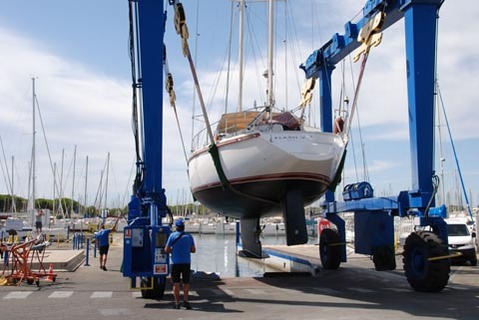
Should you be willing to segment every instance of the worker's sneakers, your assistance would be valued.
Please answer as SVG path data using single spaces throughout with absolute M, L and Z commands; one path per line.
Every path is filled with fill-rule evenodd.
M 184 308 L 185 307 L 187 310 L 191 310 L 192 308 L 192 307 L 188 301 L 183 301 Z
M 174 308 L 175 309 L 180 309 L 180 304 L 179 303 L 175 303 Z
M 107 270 L 106 266 L 104 266 L 101 268 L 105 271 L 107 271 Z

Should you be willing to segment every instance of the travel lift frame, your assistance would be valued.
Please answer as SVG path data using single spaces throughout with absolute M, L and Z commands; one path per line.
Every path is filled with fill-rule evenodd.
M 422 226 L 432 226 L 432 232 L 422 231 L 411 234 L 406 241 L 404 257 L 406 276 L 412 287 L 419 291 L 440 291 L 446 286 L 449 277 L 450 267 L 447 244 L 447 226 L 444 221 L 445 209 L 429 210 L 434 205 L 433 166 L 434 126 L 434 96 L 436 23 L 437 13 L 443 0 L 369 0 L 363 10 L 364 18 L 357 23 L 347 22 L 345 35 L 334 35 L 332 39 L 309 57 L 304 67 L 307 78 L 320 78 L 320 105 L 322 112 L 322 130 L 332 132 L 332 104 L 330 78 L 335 65 L 360 45 L 356 38 L 359 31 L 379 12 L 387 13 L 381 29 L 387 28 L 404 16 L 406 29 L 406 50 L 408 65 L 408 90 L 413 190 L 403 191 L 397 197 L 379 198 L 361 198 L 360 192 L 352 196 L 350 201 L 336 202 L 331 191 L 326 194 L 324 216 L 337 226 L 338 233 L 328 228 L 321 235 L 320 252 L 323 265 L 329 269 L 337 269 L 341 261 L 346 262 L 345 223 L 336 213 L 354 211 L 355 217 L 356 252 L 373 255 L 377 269 L 395 269 L 393 216 L 418 216 Z M 134 38 L 135 50 L 132 59 L 138 63 L 138 72 L 134 71 L 134 90 L 141 90 L 141 158 L 137 163 L 137 177 L 128 210 L 128 226 L 124 228 L 124 256 L 122 268 L 124 277 L 131 277 L 131 287 L 136 289 L 139 277 L 142 296 L 146 298 L 161 298 L 164 294 L 166 278 L 169 273 L 169 255 L 164 253 L 167 238 L 171 232 L 169 225 L 162 223 L 167 214 L 165 191 L 162 187 L 163 93 L 164 46 L 163 42 L 166 17 L 162 0 L 130 0 L 130 5 L 134 6 Z M 176 1 L 169 0 L 171 5 Z
M 401 191 L 398 196 L 384 197 L 372 197 L 372 187 L 366 182 L 346 186 L 344 193 L 344 202 L 336 202 L 332 191 L 326 193 L 321 215 L 336 225 L 338 230 L 327 229 L 320 234 L 320 255 L 323 266 L 327 269 L 337 269 L 341 262 L 346 262 L 345 222 L 337 213 L 354 212 L 355 238 L 355 252 L 372 256 L 377 270 L 395 270 L 395 257 L 394 216 L 404 217 L 413 216 L 419 217 L 421 231 L 412 232 L 406 240 L 403 256 L 405 274 L 410 285 L 415 291 L 437 292 L 442 290 L 448 283 L 450 268 L 447 233 L 447 225 L 443 219 L 446 215 L 446 207 L 434 208 L 435 204 L 434 167 L 434 118 L 436 35 L 438 12 L 444 0 L 368 0 L 363 9 L 363 17 L 358 23 L 346 22 L 344 35 L 335 34 L 325 45 L 313 52 L 301 67 L 305 72 L 307 78 L 320 78 L 320 102 L 322 131 L 332 132 L 332 115 L 331 76 L 336 64 L 362 44 L 357 40 L 358 34 L 371 33 L 371 25 L 378 14 L 384 13 L 382 25 L 378 31 L 384 30 L 402 18 L 405 20 L 405 29 L 407 73 L 409 128 L 412 175 L 412 190 Z

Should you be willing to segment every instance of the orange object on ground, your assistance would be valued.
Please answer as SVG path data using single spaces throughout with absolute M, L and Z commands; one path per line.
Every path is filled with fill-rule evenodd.
M 49 269 L 46 279 L 45 279 L 46 281 L 55 282 L 55 278 L 56 278 L 55 274 L 53 272 L 53 263 L 50 263 Z
M 38 287 L 40 278 L 47 277 L 47 280 L 55 281 L 56 276 L 53 272 L 53 265 L 50 266 L 51 270 L 47 273 L 43 265 L 43 259 L 46 247 L 46 243 L 36 244 L 37 240 L 32 240 L 19 244 L 15 244 L 8 248 L 8 260 L 3 269 L 3 276 L 7 281 L 8 284 L 14 284 L 19 285 L 24 281 L 31 285 L 35 282 Z M 34 260 L 38 263 L 38 271 L 32 271 L 32 268 Z

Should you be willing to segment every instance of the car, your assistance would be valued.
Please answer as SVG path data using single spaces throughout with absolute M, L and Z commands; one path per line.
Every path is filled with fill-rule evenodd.
M 449 253 L 459 253 L 461 254 L 451 259 L 454 261 L 469 261 L 472 266 L 477 266 L 477 257 L 476 234 L 475 229 L 471 229 L 468 225 L 466 221 L 458 220 L 451 220 L 447 219 L 446 221 L 448 228 L 448 237 Z

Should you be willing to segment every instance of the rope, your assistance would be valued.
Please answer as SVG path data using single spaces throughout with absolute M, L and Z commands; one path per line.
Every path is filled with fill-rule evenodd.
M 441 105 L 446 123 L 453 153 L 454 155 L 456 165 L 459 175 L 463 192 L 468 212 L 471 219 L 474 223 L 474 218 L 471 210 L 469 201 L 465 187 L 461 169 L 459 164 L 458 157 L 456 151 L 455 145 L 453 140 L 451 131 L 444 104 L 441 92 L 438 84 L 436 80 L 436 82 L 437 91 L 441 104 Z
M 168 92 L 169 96 L 170 105 L 173 109 L 181 141 L 184 157 L 187 164 L 188 161 L 187 153 L 185 143 L 177 110 L 176 105 L 176 94 L 174 90 L 174 82 L 172 74 L 169 72 L 168 59 L 167 61 L 166 47 L 165 49 L 164 58 L 164 62 L 165 80 L 166 78 L 165 85 L 166 91 Z
M 382 39 L 382 32 L 380 32 L 385 16 L 383 7 L 383 11 L 379 12 L 373 17 L 364 25 L 360 31 L 358 38 L 362 45 L 361 45 L 353 59 L 354 62 L 358 61 L 361 55 L 363 56 L 361 64 L 360 71 L 351 109 L 351 113 L 348 119 L 347 124 L 346 131 L 346 135 L 348 138 L 357 105 L 357 103 L 366 65 L 369 56 L 370 50 L 373 46 L 377 46 L 381 43 Z
M 369 52 L 365 52 L 367 53 L 364 53 L 363 58 L 361 64 L 360 73 L 359 73 L 357 85 L 354 94 L 353 103 L 352 103 L 350 115 L 348 116 L 346 130 L 346 136 L 349 137 L 349 135 L 351 128 L 352 122 L 357 106 L 358 101 L 359 93 L 361 86 L 367 61 L 369 56 Z
M 188 30 L 186 23 L 186 18 L 183 7 L 181 3 L 176 3 L 175 8 L 175 28 L 177 32 L 180 36 L 182 40 L 182 45 L 183 55 L 187 57 L 194 81 L 195 86 L 205 122 L 209 138 L 212 143 L 214 143 L 214 139 L 209 119 L 207 113 L 202 93 L 196 71 L 195 67 L 188 44 L 188 39 L 189 35 Z

